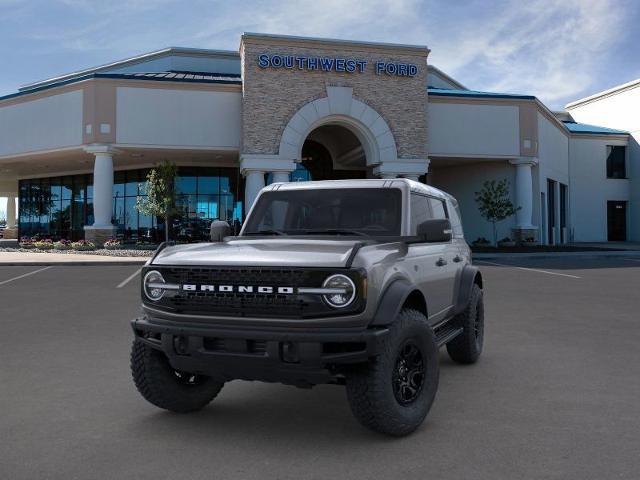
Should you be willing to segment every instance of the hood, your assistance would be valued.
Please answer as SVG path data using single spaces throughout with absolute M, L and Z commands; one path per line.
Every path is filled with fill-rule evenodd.
M 357 240 L 329 240 L 286 238 L 262 238 L 258 239 L 233 239 L 218 243 L 203 243 L 168 247 L 162 250 L 153 261 L 153 265 L 204 265 L 227 266 L 248 266 L 323 267 L 340 268 L 345 267 L 350 254 Z

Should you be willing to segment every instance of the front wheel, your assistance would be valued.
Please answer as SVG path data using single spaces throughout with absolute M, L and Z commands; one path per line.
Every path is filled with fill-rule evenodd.
M 346 386 L 349 402 L 354 416 L 366 427 L 378 432 L 396 436 L 407 435 L 420 426 L 430 409 L 436 394 L 439 378 L 438 349 L 434 334 L 423 314 L 413 309 L 403 309 L 393 323 L 379 355 L 368 364 L 356 367 L 346 375 Z
M 161 352 L 139 341 L 133 341 L 131 356 L 131 369 L 134 382 L 139 392 L 147 401 L 160 408 L 179 413 L 193 412 L 202 409 L 218 395 L 224 384 L 209 377 L 176 370 L 172 368 L 166 356 Z

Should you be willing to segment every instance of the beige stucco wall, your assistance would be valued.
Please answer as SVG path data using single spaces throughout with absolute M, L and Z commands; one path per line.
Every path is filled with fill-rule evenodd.
M 353 98 L 362 101 L 380 114 L 390 127 L 396 143 L 399 158 L 427 158 L 426 134 L 427 126 L 426 110 L 427 106 L 427 48 L 420 48 L 379 46 L 345 42 L 327 44 L 316 40 L 279 41 L 269 37 L 242 36 L 241 53 L 243 72 L 243 122 L 241 151 L 245 154 L 276 155 L 278 151 L 282 133 L 293 114 L 309 102 L 327 96 L 327 86 L 341 86 L 353 88 Z M 364 73 L 343 73 L 280 68 L 259 68 L 258 56 L 263 53 L 301 56 L 354 58 L 369 61 Z M 413 77 L 404 77 L 376 75 L 374 65 L 376 61 L 410 63 L 418 65 L 418 74 Z

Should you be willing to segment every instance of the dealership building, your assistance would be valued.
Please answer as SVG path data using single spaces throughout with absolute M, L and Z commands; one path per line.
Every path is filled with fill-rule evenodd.
M 499 238 L 532 239 L 543 244 L 640 240 L 640 80 L 569 104 L 565 112 L 552 112 L 533 95 L 474 91 L 428 63 L 428 47 L 244 33 L 241 38 L 239 52 L 180 48 L 170 48 L 23 86 L 18 92 L 0 98 L 0 197 L 9 197 L 6 237 L 34 236 L 102 241 L 110 236 L 135 241 L 163 238 L 163 220 L 143 215 L 135 209 L 137 197 L 143 195 L 147 171 L 165 159 L 178 165 L 178 212 L 170 227 L 174 238 L 192 240 L 204 238 L 208 223 L 217 218 L 239 224 L 261 188 L 271 182 L 358 178 L 411 178 L 445 190 L 459 199 L 467 239 L 491 238 L 491 225 L 480 216 L 473 194 L 488 180 L 508 180 L 516 214 L 499 224 Z

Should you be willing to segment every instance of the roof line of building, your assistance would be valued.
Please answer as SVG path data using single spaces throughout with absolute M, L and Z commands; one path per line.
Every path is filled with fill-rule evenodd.
M 522 99 L 533 100 L 537 98 L 531 95 L 515 94 L 492 92 L 488 92 L 469 90 L 465 90 L 445 89 L 430 87 L 428 90 L 429 95 L 442 96 L 470 97 L 483 98 L 501 98 Z
M 431 64 L 428 64 L 428 70 L 432 70 L 433 71 L 437 74 L 441 76 L 451 83 L 460 88 L 464 90 L 468 90 L 468 88 L 452 77 L 440 69 L 435 66 Z
M 93 73 L 92 73 L 86 75 L 80 76 L 57 82 L 51 83 L 25 90 L 3 96 L 0 96 L 0 101 L 30 95 L 35 93 L 76 83 L 92 79 L 120 79 L 150 81 L 190 83 L 242 85 L 242 81 L 235 75 L 230 75 L 224 74 L 224 76 L 232 77 L 232 79 L 201 79 L 154 77 L 148 77 L 138 74 Z
M 640 86 L 640 79 L 636 79 L 631 81 L 594 94 L 575 101 L 569 103 L 564 106 L 568 110 L 576 107 L 580 105 L 594 101 L 598 99 L 620 93 L 626 90 L 634 88 Z
M 153 59 L 171 55 L 193 55 L 229 57 L 239 58 L 239 53 L 235 51 L 193 48 L 181 47 L 167 47 L 167 48 L 145 53 L 132 57 L 111 62 L 98 66 L 80 70 L 47 79 L 34 82 L 22 85 L 18 88 L 19 92 L 30 90 L 49 84 L 67 80 L 75 77 L 84 76 L 88 74 L 95 73 L 108 69 L 133 65 Z
M 347 40 L 333 38 L 313 37 L 309 37 L 286 35 L 251 32 L 243 32 L 241 39 L 268 39 L 286 41 L 302 41 L 310 43 L 316 43 L 350 45 L 377 48 L 386 48 L 418 50 L 426 52 L 430 52 L 430 50 L 426 45 L 406 44 L 382 42 Z
M 429 88 L 428 92 L 430 96 L 468 98 L 483 99 L 481 98 L 498 99 L 505 99 L 534 101 L 538 107 L 550 119 L 565 133 L 569 136 L 592 135 L 612 135 L 625 136 L 630 133 L 621 130 L 617 130 L 574 122 L 568 122 L 558 119 L 556 115 L 543 104 L 537 97 L 530 95 L 513 94 L 462 90 L 456 90 Z M 567 125 L 568 123 L 588 127 L 583 130 L 573 130 Z

